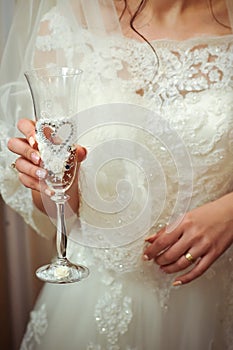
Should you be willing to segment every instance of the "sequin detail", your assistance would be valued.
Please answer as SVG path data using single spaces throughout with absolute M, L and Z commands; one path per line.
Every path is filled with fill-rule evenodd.
M 127 296 L 123 296 L 122 287 L 121 283 L 114 282 L 109 289 L 99 300 L 96 305 L 95 312 L 94 316 L 97 324 L 98 330 L 100 334 L 106 337 L 108 346 L 108 349 L 120 350 L 120 346 L 117 346 L 119 336 L 127 332 L 129 325 L 133 315 L 131 306 L 132 302 L 131 298 Z

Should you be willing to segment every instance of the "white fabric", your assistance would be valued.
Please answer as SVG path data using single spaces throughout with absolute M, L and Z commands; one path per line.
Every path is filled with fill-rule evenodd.
M 205 36 L 180 42 L 167 40 L 156 40 L 152 42 L 159 58 L 159 67 L 152 49 L 145 43 L 123 37 L 111 1 L 92 1 L 91 11 L 100 15 L 90 17 L 90 1 L 60 2 L 47 12 L 43 0 L 38 6 L 38 16 L 35 21 L 40 27 L 40 35 L 33 31 L 22 67 L 12 71 L 10 81 L 21 81 L 21 85 L 3 85 L 1 97 L 2 116 L 1 139 L 1 192 L 6 201 L 24 216 L 26 221 L 44 235 L 48 235 L 48 229 L 44 230 L 36 212 L 36 221 L 29 191 L 18 184 L 15 172 L 7 167 L 13 159 L 6 150 L 6 135 L 10 135 L 17 119 L 30 111 L 31 102 L 22 75 L 24 69 L 33 66 L 59 64 L 78 66 L 84 70 L 79 96 L 80 116 L 80 143 L 88 148 L 89 156 L 81 167 L 81 196 L 80 221 L 74 225 L 70 235 L 69 254 L 72 260 L 87 265 L 90 269 L 90 276 L 79 284 L 64 286 L 46 285 L 33 312 L 21 349 L 57 349 L 132 350 L 177 349 L 182 350 L 233 349 L 233 299 L 232 248 L 227 251 L 202 277 L 188 285 L 177 289 L 170 288 L 174 276 L 166 276 L 152 263 L 143 262 L 141 258 L 145 238 L 150 230 L 138 231 L 137 219 L 145 209 L 148 216 L 144 226 L 155 232 L 169 221 L 179 197 L 179 203 L 187 203 L 190 209 L 217 198 L 233 190 L 232 162 L 233 90 L 233 35 L 218 37 Z M 113 227 L 116 238 L 112 248 L 107 240 Z M 128 241 L 121 238 L 126 226 L 130 237 Z M 175 212 L 181 215 L 184 209 L 181 205 Z M 76 11 L 72 5 L 81 5 L 82 10 Z M 104 120 L 109 114 L 109 122 L 100 124 Z M 111 13 L 113 20 L 105 22 Z M 40 23 L 39 15 L 46 13 Z M 18 92 L 9 94 L 9 88 Z M 121 122 L 125 114 L 126 123 Z

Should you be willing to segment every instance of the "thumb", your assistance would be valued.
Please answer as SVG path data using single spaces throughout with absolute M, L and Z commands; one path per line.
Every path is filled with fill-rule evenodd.
M 86 148 L 79 145 L 78 145 L 76 149 L 76 153 L 78 162 L 83 162 L 81 161 L 85 160 L 86 156 L 87 156 L 87 152 Z

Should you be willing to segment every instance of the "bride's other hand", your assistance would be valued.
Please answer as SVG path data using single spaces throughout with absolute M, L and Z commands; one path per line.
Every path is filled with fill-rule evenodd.
M 10 151 L 11 151 L 19 156 L 15 162 L 15 167 L 18 172 L 19 179 L 24 186 L 29 188 L 35 191 L 41 192 L 41 191 L 50 196 L 52 193 L 46 184 L 43 180 L 45 179 L 47 174 L 45 169 L 40 166 L 41 161 L 35 137 L 35 122 L 31 120 L 27 119 L 21 119 L 18 123 L 18 128 L 24 137 L 20 138 L 15 137 L 8 140 L 8 147 Z M 84 160 L 86 156 L 86 149 L 80 146 L 77 146 L 77 158 L 80 162 Z
M 145 240 L 151 244 L 144 250 L 144 260 L 149 260 L 153 259 L 160 267 L 162 271 L 170 274 L 179 272 L 191 266 L 193 266 L 186 272 L 176 277 L 173 285 L 179 285 L 188 283 L 200 276 L 211 266 L 214 261 L 220 257 L 233 242 L 233 192 L 213 202 L 211 202 L 186 213 L 180 224 L 170 231 L 165 228 L 159 232 L 159 236 L 155 235 Z

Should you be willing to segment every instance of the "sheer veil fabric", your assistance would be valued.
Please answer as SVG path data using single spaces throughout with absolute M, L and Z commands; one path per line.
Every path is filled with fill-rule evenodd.
M 233 298 L 232 249 L 228 250 L 201 278 L 177 290 L 170 286 L 175 276 L 165 276 L 155 264 L 141 261 L 145 236 L 167 224 L 174 212 L 178 215 L 186 209 L 195 207 L 233 191 L 232 162 L 233 35 L 219 36 L 204 35 L 179 42 L 167 38 L 151 42 L 160 60 L 146 42 L 125 37 L 122 31 L 117 10 L 120 1 L 106 0 L 84 0 L 30 1 L 18 0 L 16 12 L 1 64 L 0 86 L 0 189 L 4 200 L 24 217 L 25 221 L 43 236 L 51 236 L 55 230 L 51 222 L 33 206 L 30 191 L 19 183 L 16 172 L 10 166 L 16 157 L 7 150 L 7 139 L 18 134 L 16 124 L 20 118 L 33 118 L 32 102 L 24 76 L 25 71 L 35 67 L 61 65 L 80 67 L 83 73 L 79 96 L 81 144 L 88 148 L 88 159 L 82 164 L 80 177 L 82 200 L 79 220 L 71 223 L 69 246 L 70 258 L 90 267 L 90 277 L 80 284 L 65 286 L 45 285 L 33 312 L 22 345 L 22 349 L 63 349 L 70 345 L 69 349 L 106 350 L 177 349 L 182 350 L 233 349 Z M 233 1 L 226 0 L 230 23 L 233 28 Z M 97 186 L 91 187 L 94 178 Z M 96 124 L 91 119 L 94 113 Z

